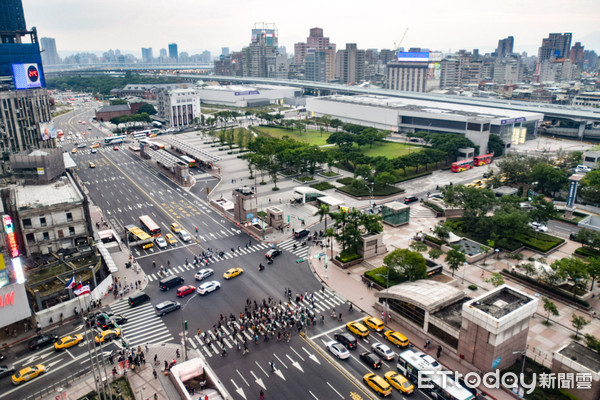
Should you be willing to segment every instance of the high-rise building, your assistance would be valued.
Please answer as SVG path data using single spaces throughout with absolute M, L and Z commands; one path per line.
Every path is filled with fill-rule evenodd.
M 172 43 L 168 45 L 169 58 L 173 59 L 175 61 L 179 60 L 178 59 L 178 48 L 176 43 Z
M 566 33 L 562 34 L 558 33 L 550 33 L 548 38 L 544 38 L 542 41 L 542 45 L 539 49 L 538 56 L 538 62 L 541 62 L 545 60 L 549 60 L 565 58 L 569 58 L 571 45 L 572 33 Z
M 514 41 L 514 36 L 510 36 L 504 39 L 500 39 L 498 43 L 498 47 L 496 48 L 495 55 L 498 58 L 503 58 L 513 53 Z
M 523 67 L 519 56 L 515 56 L 513 57 L 508 57 L 498 58 L 493 65 L 493 75 L 492 79 L 495 83 L 502 84 L 514 84 L 520 82 L 523 76 Z
M 226 56 L 230 55 L 229 54 L 229 47 L 222 47 L 221 50 L 221 55 Z
M 10 173 L 9 156 L 19 152 L 43 148 L 55 148 L 56 132 L 51 122 L 50 105 L 45 87 L 45 79 L 36 29 L 26 30 L 21 0 L 8 0 L 0 2 L 0 161 L 0 176 Z
M 303 66 L 306 74 L 306 68 L 311 68 L 311 71 L 307 73 L 312 77 L 318 76 L 322 78 L 318 81 L 330 81 L 335 79 L 335 68 L 336 46 L 335 44 L 331 43 L 329 38 L 323 36 L 323 29 L 317 27 L 309 29 L 309 36 L 307 38 L 305 43 L 301 42 L 294 44 L 294 63 Z M 317 55 L 318 58 L 324 56 L 325 68 L 325 74 L 315 74 L 315 58 L 314 56 L 315 52 L 310 51 L 310 49 L 324 52 Z M 310 64 L 309 66 L 305 65 L 305 59 L 309 51 L 311 55 Z
M 345 50 L 339 50 L 336 55 L 335 66 L 335 77 L 340 80 L 341 83 L 350 84 L 358 84 L 365 80 L 365 51 L 357 49 L 357 45 L 354 43 L 347 43 Z
M 308 48 L 304 61 L 305 73 L 305 79 L 311 81 L 316 81 L 321 82 L 325 81 L 326 77 L 326 55 L 324 50 L 318 50 L 314 48 Z
M 152 63 L 153 61 L 153 51 L 151 47 L 149 48 L 142 48 L 142 59 L 143 63 Z
M 22 2 L 21 0 L 3 0 L 0 4 L 0 36 L 2 43 L 7 43 L 7 39 L 5 39 L 5 31 L 6 33 L 6 37 L 10 40 L 15 37 L 9 32 L 20 31 L 26 31 L 26 26 L 23 9 Z
M 396 61 L 391 62 L 387 64 L 387 71 L 386 88 L 394 90 L 398 90 L 416 92 L 424 92 L 439 88 L 440 80 L 440 69 L 441 53 L 436 53 L 425 51 L 412 51 L 410 52 L 398 52 Z
M 570 54 L 570 58 L 572 62 L 580 66 L 582 65 L 584 56 L 584 46 L 581 45 L 581 42 L 576 42 L 574 46 L 571 49 Z
M 200 117 L 201 113 L 200 98 L 195 89 L 189 88 L 183 88 L 179 89 L 162 89 L 158 92 L 157 99 L 157 106 L 159 115 L 167 120 L 171 127 L 182 127 L 192 125 L 195 119 Z
M 54 38 L 42 37 L 40 40 L 42 61 L 44 65 L 57 65 L 61 63 L 61 60 L 57 52 L 55 40 Z
M 242 49 L 243 59 L 243 77 L 260 77 L 275 78 L 278 74 L 277 60 L 278 32 L 275 24 L 269 23 L 256 23 L 252 30 L 251 42 L 249 46 Z

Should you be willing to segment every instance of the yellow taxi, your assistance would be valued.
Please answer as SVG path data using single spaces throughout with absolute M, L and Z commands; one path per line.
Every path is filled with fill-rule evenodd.
M 92 162 L 90 160 L 89 164 L 89 168 L 94 168 L 97 166 Z
M 362 337 L 366 337 L 370 334 L 369 333 L 368 329 L 362 324 L 358 322 L 350 322 L 346 324 L 346 326 L 347 330 L 358 336 Z
M 380 319 L 373 317 L 366 317 L 364 320 L 364 324 L 368 326 L 370 328 L 378 332 L 382 331 L 384 328 L 384 324 Z
M 76 345 L 82 341 L 83 341 L 83 336 L 80 334 L 75 334 L 77 335 L 69 336 L 71 335 L 60 338 L 57 342 L 54 343 L 55 350 L 57 350 L 57 351 L 66 349 Z
M 389 383 L 379 376 L 373 373 L 369 373 L 363 376 L 363 380 L 366 384 L 378 394 L 385 397 L 389 396 L 392 392 L 392 388 Z
M 177 233 L 181 231 L 182 229 L 182 228 L 178 223 L 174 222 L 175 223 L 172 223 L 170 227 L 173 232 Z
M 169 244 L 174 245 L 177 243 L 177 240 L 174 235 L 170 233 L 166 233 L 165 235 L 165 239 Z
M 230 279 L 239 275 L 243 273 L 243 269 L 241 268 L 231 268 L 224 273 L 223 277 L 226 279 Z
M 38 364 L 30 367 L 26 367 L 20 370 L 15 374 L 11 378 L 13 384 L 18 385 L 24 382 L 27 382 L 42 374 L 46 371 L 46 367 L 42 364 Z
M 73 148 L 71 151 L 72 154 L 78 153 L 76 152 L 78 151 L 77 148 Z
M 414 385 L 406 378 L 402 375 L 394 371 L 390 371 L 384 374 L 385 379 L 390 385 L 399 390 L 405 394 L 410 394 L 414 392 Z
M 97 345 L 103 343 L 110 341 L 119 337 L 122 331 L 118 328 L 115 329 L 110 329 L 102 331 L 99 335 L 95 337 L 95 342 Z
M 409 342 L 408 338 L 399 332 L 390 330 L 390 331 L 385 332 L 385 334 L 384 334 L 388 341 L 399 347 L 404 347 L 408 346 Z
M 100 143 L 96 143 L 90 146 L 92 148 L 98 148 L 100 147 Z

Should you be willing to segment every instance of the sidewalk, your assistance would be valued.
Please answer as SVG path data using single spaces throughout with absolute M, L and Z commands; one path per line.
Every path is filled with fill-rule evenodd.
M 589 333 L 600 337 L 600 320 L 592 317 L 591 312 L 584 312 L 555 298 L 553 300 L 560 312 L 559 316 L 551 318 L 552 323 L 549 327 L 541 323 L 547 318 L 541 300 L 536 315 L 531 319 L 527 347 L 527 356 L 539 363 L 550 367 L 553 352 L 571 341 L 570 336 L 574 334 L 570 320 L 573 313 L 584 316 L 590 323 L 579 334 Z M 375 297 L 376 290 L 368 288 L 361 280 L 362 275 L 369 269 L 383 265 L 383 256 L 376 257 L 350 268 L 342 270 L 330 261 L 326 270 L 323 259 L 315 259 L 314 256 L 323 251 L 318 247 L 312 246 L 309 251 L 308 263 L 311 269 L 319 281 L 368 314 L 379 317 L 381 310 L 374 308 L 377 301 Z M 456 286 L 469 296 L 478 296 L 493 288 L 492 284 L 485 281 L 491 274 L 513 266 L 515 261 L 505 259 L 497 260 L 489 258 L 486 265 L 474 264 L 463 267 L 455 274 Z M 390 251 L 396 248 L 408 248 L 411 239 L 417 231 L 428 231 L 430 226 L 437 224 L 438 218 L 411 218 L 410 224 L 396 229 L 384 225 L 384 242 Z M 448 349 L 444 343 L 439 343 L 434 336 L 428 335 L 432 342 L 429 349 L 436 349 L 438 344 L 445 348 L 439 360 L 450 370 L 466 373 L 477 369 L 459 358 L 457 354 Z M 388 324 L 390 329 L 399 331 L 406 335 L 414 346 L 423 351 L 426 336 L 413 327 L 401 322 L 398 317 Z M 579 244 L 568 241 L 565 245 L 545 258 L 550 263 L 559 258 L 568 257 Z M 506 283 L 535 297 L 541 297 L 536 291 L 515 281 L 505 277 Z M 487 393 L 497 399 L 514 399 L 513 395 L 501 389 L 484 389 Z M 589 300 L 593 309 L 598 309 L 600 302 L 598 298 L 600 291 L 597 287 L 594 289 L 595 297 Z M 525 263 L 528 257 L 541 257 L 530 251 L 523 251 Z M 467 288 L 473 283 L 480 289 L 474 292 Z M 326 249 L 329 257 L 332 249 Z

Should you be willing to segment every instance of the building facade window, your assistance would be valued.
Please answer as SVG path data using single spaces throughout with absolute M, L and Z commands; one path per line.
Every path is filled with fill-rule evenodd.
M 73 227 L 69 227 L 69 233 L 71 236 L 75 235 L 75 228 Z
M 67 212 L 66 215 L 66 220 L 69 222 L 71 222 L 73 219 L 72 213 L 71 212 Z
M 32 226 L 31 219 L 29 218 L 25 219 L 22 220 L 22 221 L 24 228 L 31 228 Z
M 40 220 L 40 226 L 43 227 L 47 226 L 46 218 L 45 217 L 41 217 Z
M 50 240 L 49 233 L 47 232 L 43 232 L 43 240 Z
M 29 233 L 25 236 L 27 243 L 31 244 L 35 243 L 35 238 L 34 233 Z

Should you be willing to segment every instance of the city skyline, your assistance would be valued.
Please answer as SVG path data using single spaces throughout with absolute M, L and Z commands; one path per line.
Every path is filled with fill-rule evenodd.
M 101 52 L 116 48 L 141 58 L 141 47 L 152 47 L 155 53 L 173 43 L 177 43 L 179 51 L 193 54 L 208 50 L 214 55 L 220 54 L 221 47 L 229 47 L 231 52 L 239 50 L 250 42 L 250 32 L 255 22 L 275 23 L 279 31 L 279 44 L 292 53 L 294 43 L 306 40 L 310 28 L 321 27 L 332 42 L 342 46 L 346 43 L 357 43 L 359 48 L 393 48 L 407 32 L 401 47 L 420 47 L 443 52 L 478 49 L 483 53 L 493 52 L 500 38 L 515 36 L 514 51 L 536 55 L 542 39 L 552 32 L 573 32 L 573 44 L 579 41 L 588 50 L 600 51 L 600 32 L 598 28 L 599 2 L 588 0 L 575 1 L 565 12 L 563 2 L 536 0 L 524 3 L 512 0 L 483 7 L 477 2 L 477 10 L 470 7 L 474 2 L 466 0 L 451 3 L 436 1 L 411 5 L 411 9 L 403 9 L 401 4 L 364 11 L 364 3 L 354 0 L 344 2 L 334 1 L 325 3 L 307 0 L 299 7 L 285 7 L 273 0 L 261 0 L 252 4 L 234 4 L 230 1 L 215 3 L 181 0 L 177 3 L 178 9 L 186 12 L 173 12 L 172 3 L 154 4 L 150 7 L 140 0 L 131 0 L 125 3 L 114 0 L 92 3 L 83 3 L 73 0 L 54 0 L 52 9 L 40 0 L 23 0 L 27 26 L 36 27 L 40 36 L 55 38 L 57 49 L 62 56 L 75 52 Z M 370 11 L 373 17 L 365 17 L 365 11 Z M 456 26 L 469 26 L 458 30 Z

